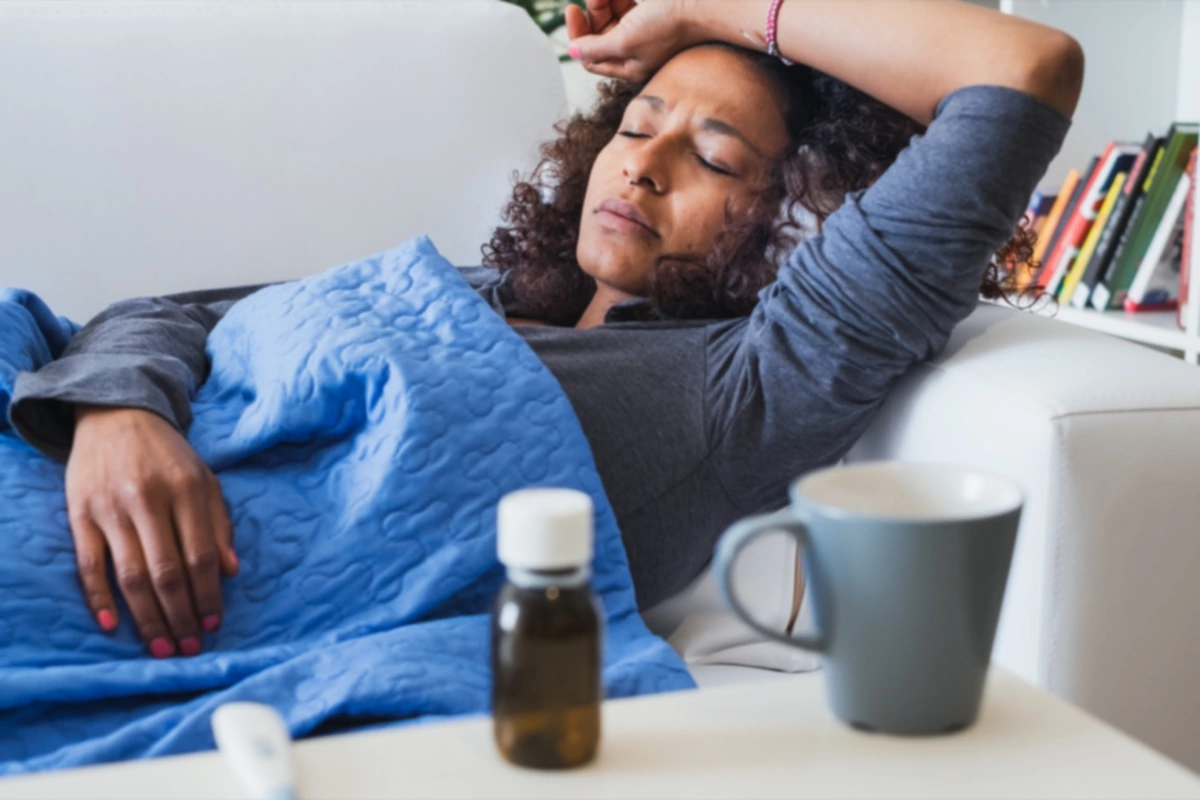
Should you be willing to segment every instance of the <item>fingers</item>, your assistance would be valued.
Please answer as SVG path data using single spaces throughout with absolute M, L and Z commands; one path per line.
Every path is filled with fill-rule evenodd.
M 156 658 L 167 658 L 174 654 L 175 649 L 155 595 L 149 571 L 136 530 L 128 517 L 113 515 L 104 521 L 104 529 L 111 553 L 118 584 L 138 628 L 141 637 Z
M 588 35 L 575 38 L 571 44 L 573 55 L 584 63 L 589 70 L 594 71 L 588 62 L 603 62 L 613 60 L 623 59 L 625 54 L 622 48 L 623 38 L 620 33 L 620 28 L 602 35 Z
M 210 474 L 210 488 L 208 493 L 209 515 L 213 529 L 214 539 L 217 544 L 219 558 L 222 573 L 227 577 L 234 577 L 240 570 L 240 565 L 233 546 L 233 530 L 223 498 L 221 485 L 214 475 Z
M 640 72 L 631 60 L 588 61 L 584 59 L 583 66 L 591 73 L 605 77 L 635 82 L 640 82 Z
M 166 658 L 178 650 L 184 655 L 194 655 L 200 652 L 200 629 L 209 634 L 220 628 L 223 611 L 220 582 L 221 574 L 234 575 L 240 568 L 232 546 L 232 528 L 217 479 L 205 469 L 195 480 L 177 482 L 170 505 L 157 506 L 143 494 L 130 493 L 122 504 L 95 503 L 85 513 L 71 513 L 71 527 L 76 546 L 78 569 L 87 603 L 102 630 L 113 631 L 118 626 L 117 608 L 107 574 L 107 555 L 110 547 L 119 585 L 142 637 L 155 657 Z
M 611 0 L 587 0 L 587 15 L 590 21 L 590 25 L 592 33 L 598 33 L 604 30 L 614 19 Z
M 106 549 L 111 558 L 118 585 L 141 635 L 154 656 L 166 658 L 178 650 L 187 656 L 199 653 L 201 629 L 216 630 L 223 612 L 220 590 L 220 573 L 235 574 L 238 568 L 231 541 L 232 533 L 218 482 L 178 432 L 156 414 L 132 409 L 113 409 L 81 416 L 66 471 L 66 492 L 80 575 L 90 609 L 103 629 L 110 630 L 117 626 L 116 607 L 106 571 Z
M 88 606 L 101 629 L 108 633 L 115 630 L 119 622 L 115 600 L 109 582 L 107 572 L 107 546 L 103 534 L 87 515 L 71 513 L 70 524 L 75 544 L 78 572 Z
M 174 519 L 189 583 L 191 587 L 195 611 L 203 630 L 207 633 L 215 632 L 219 628 L 222 612 L 222 602 L 220 588 L 220 564 L 219 549 L 211 519 L 211 506 L 208 499 L 208 483 L 205 477 L 203 484 L 207 490 L 194 493 L 186 493 L 177 500 L 174 510 Z
M 586 14 L 582 8 L 570 4 L 565 11 L 565 23 L 569 40 L 591 33 L 591 29 Z
M 170 630 L 184 655 L 196 655 L 200 649 L 199 633 L 200 625 L 189 589 L 189 576 L 178 546 L 171 506 L 166 502 L 151 504 L 133 501 L 131 517 L 149 570 L 150 584 Z
M 622 18 L 637 6 L 637 0 L 612 0 L 611 5 L 614 16 L 618 19 Z

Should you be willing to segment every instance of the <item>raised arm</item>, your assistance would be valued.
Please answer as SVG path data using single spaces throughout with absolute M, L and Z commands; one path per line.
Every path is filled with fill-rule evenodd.
M 996 251 L 1010 238 L 1032 192 L 1064 140 L 1081 87 L 1083 56 L 1076 42 L 1061 32 L 954 0 L 785 0 L 781 8 L 779 43 L 783 54 L 830 74 L 929 125 L 869 189 L 851 194 L 815 237 L 802 244 L 780 266 L 777 282 L 765 291 L 740 344 L 713 355 L 729 376 L 727 401 L 714 410 L 714 430 L 721 430 L 727 488 L 749 509 L 770 504 L 786 491 L 782 483 L 753 477 L 771 474 L 762 464 L 790 465 L 785 476 L 839 460 L 866 428 L 881 403 L 913 365 L 939 354 L 956 325 L 976 308 L 983 274 Z M 710 15 L 703 28 L 732 38 L 770 3 L 701 2 L 695 8 Z M 804 425 L 796 426 L 797 408 L 803 411 Z
M 717 327 L 709 347 L 709 443 L 730 496 L 749 513 L 782 502 L 789 478 L 841 458 L 865 430 L 878 407 L 913 365 L 942 351 L 954 327 L 976 307 L 984 273 L 994 253 L 1009 239 L 1030 195 L 1064 140 L 1081 86 L 1083 59 L 1078 43 L 1062 32 L 951 0 L 784 0 L 779 19 L 779 46 L 784 55 L 844 81 L 929 125 L 869 189 L 851 193 L 815 235 L 787 256 L 745 326 Z M 634 7 L 626 0 L 590 0 L 592 34 L 578 11 L 572 13 L 573 43 L 588 69 L 598 73 L 640 81 L 684 46 L 713 39 L 763 49 L 769 0 L 648 0 Z
M 851 193 L 825 223 L 820 234 L 799 245 L 780 266 L 776 281 L 763 292 L 742 337 L 717 343 L 710 359 L 712 374 L 726 378 L 722 386 L 714 387 L 713 448 L 723 450 L 727 489 L 750 511 L 786 495 L 783 483 L 760 480 L 765 476 L 796 475 L 842 458 L 863 432 L 885 398 L 914 365 L 940 354 L 955 327 L 977 307 L 983 274 L 995 252 L 1011 235 L 1029 197 L 1064 139 L 1070 121 L 1053 108 L 1017 90 L 992 86 L 961 88 L 944 99 L 929 127 L 868 190 Z
M 778 43 L 782 54 L 842 80 L 924 124 L 931 122 L 942 99 L 958 89 L 979 84 L 1013 88 L 1036 98 L 1068 117 L 1073 113 L 1082 86 L 1083 54 L 1078 42 L 1059 30 L 955 0 L 784 0 L 778 16 Z M 771 0 L 688 0 L 697 37 L 747 44 L 743 31 L 753 36 L 761 31 Z
M 781 54 L 840 79 L 927 125 L 943 99 L 957 89 L 979 84 L 1012 88 L 1034 97 L 1068 117 L 1073 113 L 1082 84 L 1083 54 L 1078 42 L 1059 30 L 954 0 L 784 0 L 779 11 L 777 37 Z M 587 0 L 592 22 L 590 28 L 580 9 L 568 9 L 568 27 L 572 35 L 572 53 L 596 74 L 641 81 L 683 48 L 706 40 L 766 50 L 765 27 L 772 0 L 647 0 L 637 7 L 632 0 Z

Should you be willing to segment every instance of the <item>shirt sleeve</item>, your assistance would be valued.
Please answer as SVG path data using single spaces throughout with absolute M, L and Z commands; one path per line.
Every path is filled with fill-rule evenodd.
M 8 417 L 14 429 L 25 441 L 53 459 L 66 460 L 74 435 L 74 406 L 78 404 L 144 409 L 158 414 L 184 433 L 191 422 L 190 400 L 195 389 L 207 378 L 208 362 L 205 349 L 208 333 L 236 301 L 262 287 L 241 287 L 234 289 L 123 301 L 107 308 L 75 334 L 60 357 L 35 372 L 20 373 L 16 379 Z
M 788 481 L 806 470 L 836 462 L 853 445 L 893 386 L 916 364 L 941 352 L 955 326 L 975 309 L 984 272 L 995 252 L 1006 242 L 1070 127 L 1070 119 L 1028 94 L 1001 87 L 975 85 L 944 97 L 924 135 L 916 136 L 889 169 L 870 188 L 850 194 L 843 205 L 827 219 L 820 233 L 797 247 L 780 267 L 777 281 L 762 292 L 758 306 L 743 327 L 716 333 L 709 350 L 710 442 L 723 452 L 723 482 L 740 505 L 750 510 L 783 502 Z
M 185 434 L 192 420 L 191 401 L 196 389 L 207 379 L 209 363 L 206 351 L 207 336 L 235 302 L 264 287 L 256 285 L 123 301 L 113 305 L 94 318 L 73 337 L 61 357 L 35 372 L 18 374 L 8 415 L 13 428 L 25 441 L 49 457 L 62 461 L 68 457 L 74 433 L 74 405 L 79 404 L 140 409 L 155 412 Z M 486 267 L 459 268 L 465 279 L 501 314 L 504 287 L 503 275 Z

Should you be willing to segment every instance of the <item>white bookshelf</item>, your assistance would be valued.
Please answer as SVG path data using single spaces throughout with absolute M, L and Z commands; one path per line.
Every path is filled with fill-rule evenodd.
M 1064 30 L 1080 41 L 1086 56 L 1085 84 L 1070 133 L 1058 157 L 1047 172 L 1041 188 L 1054 191 L 1072 167 L 1080 168 L 1112 139 L 1141 141 L 1147 131 L 1164 132 L 1172 121 L 1200 121 L 1200 0 L 999 0 L 1000 10 Z M 1185 312 L 1186 329 L 1177 327 L 1175 311 L 1130 313 L 1123 311 L 1098 311 L 1039 302 L 1033 313 L 1151 346 L 1177 351 L 1188 363 L 1200 364 L 1200 299 L 1194 291 L 1191 305 Z M 1200 277 L 1200 253 L 1195 253 L 1191 275 Z
M 1200 337 L 1193 322 L 1191 331 L 1178 328 L 1175 310 L 1132 313 L 1119 310 L 1109 311 L 1098 311 L 1090 309 L 1079 309 L 1067 306 L 1039 303 L 1032 313 L 1147 345 L 1179 352 L 1186 361 L 1193 364 L 1200 363 Z

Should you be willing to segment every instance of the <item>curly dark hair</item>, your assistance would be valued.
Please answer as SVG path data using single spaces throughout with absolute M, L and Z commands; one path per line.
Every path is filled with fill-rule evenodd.
M 811 213 L 819 225 L 841 204 L 848 193 L 867 187 L 883 173 L 924 126 L 837 79 L 803 65 L 786 65 L 777 58 L 728 45 L 708 44 L 741 52 L 784 91 L 782 112 L 792 144 L 773 167 L 768 187 L 740 219 L 729 218 L 705 259 L 676 254 L 659 257 L 651 273 L 649 298 L 654 316 L 681 318 L 727 318 L 748 315 L 757 303 L 759 291 L 775 279 L 778 261 L 805 236 L 805 227 L 796 214 L 797 205 Z M 645 85 L 610 80 L 599 87 L 599 98 L 592 110 L 558 123 L 559 137 L 541 146 L 541 161 L 527 180 L 518 180 L 499 226 L 483 249 L 483 264 L 509 273 L 509 282 L 524 316 L 558 325 L 574 325 L 594 295 L 596 282 L 577 265 L 575 251 L 591 167 L 602 148 L 616 135 L 626 107 Z M 987 267 L 980 293 L 991 300 L 1009 295 L 1019 265 L 1029 265 L 1035 238 L 1024 222 Z

